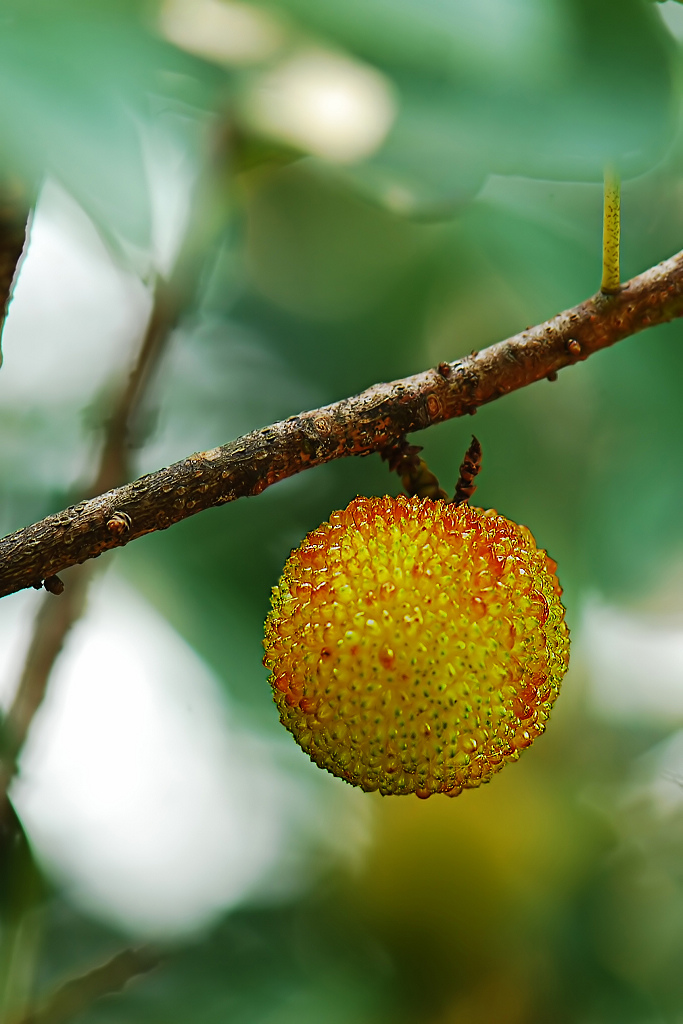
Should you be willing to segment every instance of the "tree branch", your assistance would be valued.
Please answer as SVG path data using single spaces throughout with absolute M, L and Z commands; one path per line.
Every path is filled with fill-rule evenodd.
M 192 455 L 180 462 L 64 510 L 0 540 L 0 596 L 37 585 L 62 570 L 203 511 L 241 497 L 256 495 L 275 482 L 341 457 L 371 454 L 398 442 L 407 434 L 467 413 L 506 394 L 547 377 L 554 379 L 557 372 L 635 333 L 683 315 L 683 251 L 628 282 L 616 296 L 597 295 L 542 324 L 467 357 L 392 383 L 375 385 L 359 395 L 258 430 L 221 447 Z
M 15 1024 L 62 1024 L 82 1012 L 101 997 L 118 992 L 133 978 L 158 966 L 161 957 L 150 946 L 135 949 L 126 949 L 106 962 L 82 975 L 68 981 L 55 990 L 35 1009 L 22 1016 Z

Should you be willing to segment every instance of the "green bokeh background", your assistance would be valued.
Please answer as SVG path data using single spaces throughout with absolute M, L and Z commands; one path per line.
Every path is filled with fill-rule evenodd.
M 54 178 L 91 217 L 116 262 L 134 269 L 151 244 L 152 207 L 140 139 L 162 125 L 200 170 L 206 134 L 224 124 L 237 138 L 197 296 L 175 335 L 148 402 L 151 430 L 137 468 L 150 470 L 155 433 L 169 432 L 178 457 L 298 412 L 481 348 L 586 298 L 600 283 L 602 168 L 613 160 L 623 173 L 622 272 L 626 278 L 681 249 L 683 235 L 683 148 L 680 113 L 682 6 L 627 0 L 273 0 L 266 9 L 284 20 L 288 48 L 311 43 L 351 55 L 387 76 L 399 113 L 383 145 L 364 162 L 339 167 L 259 137 L 245 112 L 244 96 L 261 66 L 224 67 L 165 42 L 157 30 L 157 5 L 129 0 L 0 0 L 0 150 L 5 172 L 28 182 Z M 663 1024 L 683 1020 L 683 807 L 662 818 L 652 804 L 633 797 L 644 755 L 683 723 L 599 717 L 591 712 L 580 625 L 588 597 L 681 619 L 683 546 L 683 325 L 675 323 L 627 340 L 581 364 L 480 410 L 475 420 L 449 422 L 415 438 L 443 483 L 453 481 L 473 425 L 484 448 L 484 470 L 475 500 L 527 525 L 558 562 L 576 652 L 548 734 L 490 786 L 454 801 L 368 798 L 374 822 L 372 845 L 355 873 L 335 868 L 312 872 L 312 886 L 275 905 L 255 900 L 170 955 L 159 971 L 82 1014 L 83 1024 L 223 1024 L 461 1024 L 494 1021 L 498 1024 Z M 280 728 L 261 664 L 261 633 L 270 590 L 293 544 L 356 494 L 398 493 L 398 481 L 374 458 L 337 462 L 134 543 L 117 555 L 117 566 L 214 669 L 250 725 L 275 741 Z M 55 488 L 31 468 L 44 432 L 77 429 L 86 450 L 98 408 L 54 425 L 1 409 L 2 528 L 5 533 L 64 506 L 79 484 L 71 477 Z M 56 893 L 46 902 L 38 990 L 115 949 L 124 940 Z M 411 201 L 395 209 L 396 187 Z M 301 773 L 318 771 L 301 757 Z

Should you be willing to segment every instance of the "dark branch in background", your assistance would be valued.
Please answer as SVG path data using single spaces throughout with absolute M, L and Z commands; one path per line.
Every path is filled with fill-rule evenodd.
M 546 377 L 554 381 L 558 371 L 637 332 L 683 315 L 683 252 L 629 281 L 616 296 L 598 295 L 540 325 L 465 358 L 392 383 L 375 385 L 362 394 L 258 430 L 222 447 L 206 451 L 60 512 L 0 540 L 0 596 L 33 586 L 67 568 L 208 509 L 245 496 L 256 495 L 275 482 L 338 458 L 379 452 L 401 443 L 406 434 L 475 411 L 482 405 Z
M 214 235 L 223 225 L 221 210 L 222 175 L 227 157 L 229 140 L 226 134 L 212 141 L 214 149 L 206 163 L 206 170 L 197 183 L 188 231 L 170 278 L 157 278 L 152 311 L 132 372 L 118 395 L 106 420 L 98 468 L 90 485 L 85 491 L 85 497 L 116 488 L 130 478 L 131 437 L 148 387 L 169 336 L 196 293 L 199 277 Z M 4 742 L 0 767 L 0 814 L 6 803 L 7 790 L 16 771 L 18 757 L 26 739 L 31 722 L 44 697 L 51 671 L 70 630 L 82 613 L 93 569 L 92 565 L 77 565 L 69 570 L 67 593 L 58 600 L 46 595 L 37 616 L 19 684 L 4 724 Z M 42 582 L 51 595 L 61 595 L 65 586 L 55 572 L 44 575 Z M 127 530 L 127 518 L 123 515 L 113 518 L 110 533 Z
M 151 315 L 132 371 L 105 420 L 99 465 L 85 497 L 115 488 L 130 478 L 130 454 L 134 430 L 146 392 L 170 334 L 196 295 L 202 269 L 215 237 L 224 225 L 224 174 L 229 138 L 219 137 L 197 185 L 187 234 L 170 278 L 157 278 Z M 19 755 L 27 737 L 33 719 L 45 695 L 50 675 L 71 628 L 81 615 L 96 565 L 89 563 L 68 568 L 68 588 L 56 574 L 48 574 L 43 581 L 47 594 L 38 612 L 18 688 L 3 724 L 0 757 L 0 822 L 13 816 L 7 792 L 17 769 Z M 147 951 L 128 950 L 105 965 L 65 985 L 33 1013 L 21 1019 L 23 1024 L 52 1024 L 69 1019 L 101 995 L 120 989 L 130 977 L 154 966 L 158 959 Z M 112 530 L 125 530 L 128 522 L 124 513 L 113 520 Z
M 16 770 L 17 757 L 25 741 L 32 720 L 43 699 L 50 673 L 72 626 L 81 617 L 92 572 L 92 565 L 81 565 L 70 569 L 68 591 L 59 603 L 46 596 L 36 618 L 20 681 L 5 723 L 6 742 L 0 772 L 0 801 L 6 794 L 7 788 Z M 181 298 L 185 293 L 175 275 L 171 282 L 158 280 L 152 313 L 133 370 L 118 397 L 106 425 L 98 469 L 87 494 L 97 494 L 117 486 L 129 478 L 130 435 L 146 390 L 167 339 L 179 316 Z M 62 581 L 55 575 L 45 580 L 45 589 L 54 594 L 61 594 L 64 589 Z
M 124 950 L 105 963 L 80 976 L 68 981 L 54 991 L 36 1008 L 16 1019 L 12 1024 L 63 1024 L 82 1012 L 101 997 L 118 992 L 132 979 L 155 968 L 160 963 L 160 956 L 150 947 Z
M 18 760 L 34 717 L 45 696 L 51 673 L 71 629 L 81 616 L 96 564 L 91 562 L 68 569 L 68 587 L 56 576 L 44 584 L 52 593 L 45 594 L 33 624 L 33 630 L 16 693 L 4 721 L 3 740 L 0 763 L 0 822 L 11 821 L 13 814 L 8 789 L 17 770 Z M 90 494 L 127 480 L 129 435 L 144 392 L 144 385 L 149 380 L 171 326 L 166 304 L 159 301 L 164 292 L 164 283 L 159 282 L 153 310 L 134 368 L 126 385 L 122 390 L 106 425 L 99 464 Z M 53 1024 L 68 1020 L 100 995 L 120 989 L 131 976 L 145 969 L 132 951 L 126 951 L 106 965 L 67 984 L 50 996 L 39 1009 L 21 1018 L 21 1024 Z M 10 884 L 17 885 L 18 879 L 10 877 Z M 66 590 L 61 597 L 52 596 L 61 590 Z M 16 933 L 17 940 L 22 934 L 19 928 Z
M 31 722 L 44 697 L 50 674 L 70 630 L 82 613 L 94 566 L 87 564 L 74 567 L 69 571 L 67 592 L 57 601 L 53 595 L 64 590 L 62 581 L 55 575 L 45 580 L 45 587 L 52 593 L 45 596 L 37 615 L 18 687 L 5 721 L 5 739 L 0 770 L 0 805 L 4 805 L 8 787 L 16 771 L 18 757 L 26 739 Z M 145 391 L 166 340 L 179 315 L 178 301 L 169 301 L 170 284 L 159 280 L 152 312 L 135 365 L 125 386 L 118 397 L 106 426 L 98 469 L 87 493 L 92 494 L 115 487 L 129 478 L 129 436 Z
M 152 311 L 137 359 L 126 386 L 122 389 L 107 421 L 97 474 L 90 488 L 90 495 L 95 495 L 121 484 L 130 478 L 130 457 L 134 427 L 144 398 L 170 334 L 177 323 L 187 298 L 187 269 L 182 260 L 179 264 L 180 272 L 175 273 L 169 282 L 161 278 L 157 280 Z
M 0 322 L 4 325 L 12 296 L 13 286 L 17 277 L 28 234 L 29 218 L 31 203 L 28 197 L 28 191 L 18 180 L 0 180 Z M 0 351 L 0 363 L 2 358 Z

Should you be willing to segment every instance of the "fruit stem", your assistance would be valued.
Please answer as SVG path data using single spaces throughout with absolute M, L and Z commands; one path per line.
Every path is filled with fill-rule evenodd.
M 437 478 L 418 454 L 423 449 L 419 446 L 409 445 L 404 438 L 401 443 L 383 452 L 381 457 L 387 461 L 391 470 L 397 472 L 408 495 L 437 500 L 447 500 L 446 492 L 441 489 Z
M 466 453 L 460 469 L 454 497 L 452 503 L 457 506 L 468 502 L 476 489 L 476 485 L 473 481 L 481 470 L 482 450 L 479 440 L 473 434 L 471 443 Z

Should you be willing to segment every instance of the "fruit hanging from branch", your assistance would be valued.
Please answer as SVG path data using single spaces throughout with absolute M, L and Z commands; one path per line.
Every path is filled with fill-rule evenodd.
M 488 781 L 543 732 L 568 664 L 569 640 L 555 564 L 536 544 L 529 530 L 492 511 L 468 505 L 481 452 L 475 439 L 466 457 L 455 496 L 465 494 L 458 504 L 420 495 L 420 486 L 443 493 L 414 450 L 406 447 L 389 457 L 412 497 L 355 498 L 344 511 L 335 512 L 292 552 L 272 596 L 272 608 L 266 621 L 265 658 L 281 720 L 314 763 L 366 791 L 427 797 L 438 792 L 453 796 Z

